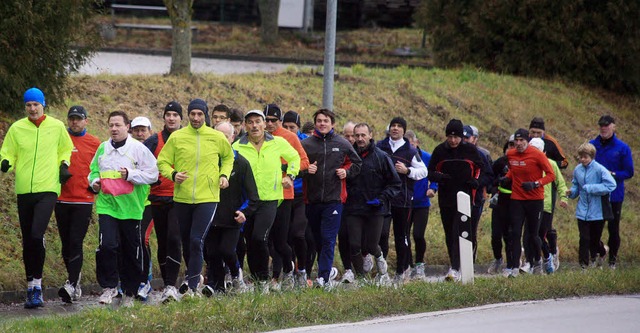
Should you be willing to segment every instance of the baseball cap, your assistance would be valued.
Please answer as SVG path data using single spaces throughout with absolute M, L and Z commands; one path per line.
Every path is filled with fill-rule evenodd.
M 614 118 L 609 115 L 604 115 L 599 119 L 598 124 L 601 126 L 607 126 L 612 123 L 616 123 L 615 122 Z
M 463 136 L 466 138 L 474 137 L 478 137 L 478 129 L 474 126 L 469 125 L 465 125 L 463 128 Z
M 87 112 L 83 106 L 79 105 L 74 105 L 76 106 L 71 106 L 68 112 L 67 118 L 69 118 L 73 116 L 79 117 L 83 119 L 86 119 L 88 115 Z
M 514 134 L 514 140 L 519 138 L 524 139 L 528 141 L 529 139 L 529 131 L 523 128 L 519 128 Z
M 152 126 L 150 120 L 146 117 L 137 117 L 133 119 L 131 123 L 131 127 L 143 126 L 151 128 Z
M 246 120 L 249 116 L 253 115 L 257 115 L 263 118 L 264 121 L 265 117 L 264 113 L 260 110 L 255 109 L 247 112 L 244 117 Z

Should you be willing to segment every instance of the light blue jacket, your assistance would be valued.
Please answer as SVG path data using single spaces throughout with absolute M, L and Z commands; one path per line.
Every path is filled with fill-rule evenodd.
M 616 182 L 607 169 L 594 160 L 585 167 L 581 163 L 574 169 L 572 183 L 571 192 L 569 198 L 573 199 L 579 196 L 578 204 L 576 208 L 576 219 L 584 221 L 598 221 L 603 220 L 602 207 L 602 196 L 612 192 L 616 187 Z

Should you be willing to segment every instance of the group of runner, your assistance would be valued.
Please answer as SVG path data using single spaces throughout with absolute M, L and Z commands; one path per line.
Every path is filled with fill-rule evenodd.
M 99 302 L 107 305 L 120 294 L 123 306 L 131 306 L 135 299 L 145 301 L 151 289 L 151 255 L 148 239 L 153 228 L 157 237 L 157 261 L 164 284 L 161 302 L 179 301 L 182 297 L 248 291 L 243 271 L 246 255 L 252 288 L 262 292 L 313 286 L 329 289 L 337 284 L 339 272 L 334 266 L 334 249 L 337 241 L 344 269 L 340 281 L 346 284 L 366 280 L 376 267 L 372 282 L 383 285 L 425 278 L 426 229 L 431 199 L 437 195 L 450 263 L 446 280 L 460 280 L 459 235 L 463 232 L 456 206 L 456 194 L 462 190 L 472 198 L 470 238 L 476 255 L 478 223 L 488 197 L 492 210 L 492 244 L 494 259 L 488 271 L 514 277 L 520 272 L 554 272 L 559 267 L 557 237 L 551 222 L 557 196 L 564 208 L 568 198 L 580 197 L 576 213 L 580 234 L 580 265 L 601 265 L 608 254 L 609 266 L 615 268 L 619 246 L 620 211 L 624 195 L 624 180 L 634 175 L 630 148 L 615 136 L 615 120 L 607 114 L 599 119 L 600 136 L 578 148 L 579 162 L 568 190 L 559 170 L 569 165 L 557 141 L 545 133 L 544 120 L 535 117 L 528 129 L 518 129 L 505 144 L 504 155 L 493 162 L 487 150 L 477 146 L 479 130 L 453 118 L 445 128 L 446 140 L 435 147 L 432 155 L 420 148 L 418 139 L 402 116 L 391 119 L 385 137 L 377 142 L 370 124 L 347 122 L 338 134 L 334 112 L 323 108 L 313 113 L 312 130 L 303 134 L 300 115 L 293 111 L 283 112 L 277 104 L 244 113 L 221 104 L 211 110 L 203 99 L 193 99 L 187 106 L 188 125 L 182 127 L 183 107 L 173 100 L 163 108 L 164 129 L 154 134 L 148 117 L 137 117 L 130 121 L 126 112 L 114 111 L 108 117 L 110 138 L 103 142 L 87 132 L 88 111 L 78 104 L 69 108 L 66 125 L 44 113 L 44 93 L 33 87 L 23 94 L 27 117 L 14 123 L 6 134 L 0 153 L 1 172 L 14 171 L 27 284 L 26 308 L 42 307 L 42 271 L 45 256 L 44 233 L 54 209 L 68 278 L 58 295 L 68 304 L 81 297 L 82 246 L 91 218 L 94 201 L 98 216 L 99 244 L 96 254 L 96 278 L 103 290 Z M 396 260 L 393 277 L 387 272 L 388 238 L 393 225 Z M 609 228 L 608 248 L 600 240 L 606 220 Z M 178 282 L 182 260 L 186 266 L 184 279 Z M 316 279 L 310 274 L 317 260 Z M 503 242 L 506 255 L 505 269 L 502 254 Z

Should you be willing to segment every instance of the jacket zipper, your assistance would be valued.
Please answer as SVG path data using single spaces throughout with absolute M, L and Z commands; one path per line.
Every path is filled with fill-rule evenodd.
M 200 145 L 200 136 L 198 131 L 196 129 L 196 160 L 195 171 L 193 177 L 193 183 L 192 198 L 192 202 L 195 203 L 196 199 L 196 180 L 198 172 L 199 163 Z
M 33 184 L 34 176 L 37 160 L 37 154 L 39 142 L 39 127 L 37 127 L 36 140 L 36 145 L 34 151 L 33 165 L 32 166 L 31 174 L 30 193 L 33 193 Z
M 323 138 L 324 152 L 323 166 L 322 179 L 322 185 L 321 198 L 321 202 L 324 202 L 324 200 L 325 194 L 324 196 L 325 190 L 325 179 L 326 165 L 327 155 L 326 138 Z

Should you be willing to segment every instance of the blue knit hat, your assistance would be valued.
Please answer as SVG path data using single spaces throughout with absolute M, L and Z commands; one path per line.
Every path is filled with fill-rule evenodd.
M 46 106 L 45 102 L 45 98 L 43 92 L 39 89 L 35 87 L 28 89 L 24 94 L 23 99 L 24 97 L 24 103 L 30 102 L 34 101 Z

